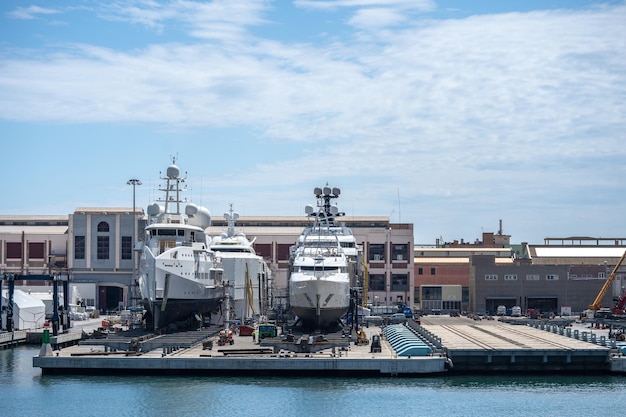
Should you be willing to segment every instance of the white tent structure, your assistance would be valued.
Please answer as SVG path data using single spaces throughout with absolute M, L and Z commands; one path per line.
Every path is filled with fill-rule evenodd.
M 36 298 L 21 290 L 16 289 L 14 293 L 13 322 L 13 329 L 20 330 L 42 328 L 45 320 L 45 306 L 44 302 Z M 8 306 L 8 290 L 2 290 L 2 306 Z M 2 327 L 6 329 L 6 312 L 2 313 Z

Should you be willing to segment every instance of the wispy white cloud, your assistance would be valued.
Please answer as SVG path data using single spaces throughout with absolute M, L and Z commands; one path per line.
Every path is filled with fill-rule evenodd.
M 377 8 L 382 7 L 389 7 L 409 9 L 430 10 L 436 8 L 435 2 L 430 0 L 295 0 L 294 4 L 299 7 L 311 9 L 316 9 L 331 10 L 339 8 L 352 8 L 373 7 Z
M 626 26 L 626 6 L 616 6 L 580 11 L 567 10 L 486 15 L 446 20 L 424 20 L 377 7 L 408 2 L 315 2 L 355 8 L 349 25 L 368 29 L 368 33 L 354 32 L 345 38 L 329 37 L 322 43 L 301 43 L 252 35 L 249 27 L 280 19 L 266 3 L 254 1 L 201 4 L 185 1 L 169 3 L 119 3 L 106 8 L 106 16 L 155 29 L 182 24 L 195 41 L 156 43 L 130 52 L 84 44 L 71 44 L 52 51 L 39 51 L 29 58 L 5 56 L 0 63 L 0 117 L 6 121 L 67 123 L 71 124 L 106 123 L 150 124 L 174 130 L 240 128 L 253 140 L 264 140 L 278 154 L 213 180 L 223 189 L 214 191 L 228 201 L 250 183 L 275 184 L 292 196 L 305 184 L 340 179 L 345 190 L 354 189 L 347 206 L 368 207 L 356 214 L 389 214 L 401 192 L 403 220 L 428 219 L 430 237 L 450 219 L 478 212 L 468 227 L 497 221 L 497 216 L 524 218 L 540 200 L 557 220 L 563 216 L 561 202 L 586 192 L 599 202 L 606 198 L 598 188 L 618 189 L 615 178 L 623 178 L 626 168 L 614 160 L 623 160 L 626 105 Z M 289 147 L 293 152 L 286 158 L 280 147 Z M 251 197 L 263 191 L 249 190 Z M 311 2 L 296 2 L 302 8 Z
M 348 10 L 352 13 L 351 17 L 347 19 L 346 23 L 357 28 L 366 30 L 398 25 L 405 22 L 410 19 L 410 12 L 428 12 L 436 9 L 436 5 L 433 1 L 427 0 L 329 0 L 325 1 L 311 0 L 295 0 L 295 5 L 304 9 L 324 11 L 329 12 L 341 9 Z
M 368 29 L 392 26 L 406 22 L 408 18 L 402 11 L 386 8 L 370 8 L 366 9 L 362 9 L 356 12 L 348 21 L 349 24 L 356 27 Z
M 264 23 L 262 15 L 269 7 L 268 2 L 253 0 L 216 0 L 209 2 L 203 2 L 183 0 L 164 2 L 158 2 L 150 0 L 132 0 L 128 1 L 116 1 L 109 4 L 102 5 L 100 11 L 102 18 L 141 25 L 156 31 L 160 31 L 168 25 L 176 26 L 183 25 L 191 36 L 208 39 L 233 39 L 233 33 L 240 35 L 244 33 L 247 26 L 258 25 Z
M 14 10 L 7 13 L 8 17 L 15 19 L 19 19 L 26 20 L 36 19 L 40 15 L 44 15 L 57 14 L 61 12 L 56 9 L 46 8 L 34 5 L 26 7 L 18 7 Z

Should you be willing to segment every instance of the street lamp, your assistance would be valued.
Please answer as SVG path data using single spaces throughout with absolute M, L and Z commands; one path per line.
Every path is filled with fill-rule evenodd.
M 134 308 L 134 299 L 137 294 L 133 294 L 134 282 L 136 278 L 136 261 L 134 248 L 136 239 L 136 233 L 137 225 L 136 221 L 137 219 L 136 212 L 135 196 L 136 198 L 135 190 L 136 186 L 143 184 L 139 179 L 133 179 L 127 180 L 127 185 L 132 185 L 133 189 L 133 221 L 131 251 L 131 255 L 133 263 L 133 270 L 129 288 L 129 293 L 131 300 L 131 304 Z

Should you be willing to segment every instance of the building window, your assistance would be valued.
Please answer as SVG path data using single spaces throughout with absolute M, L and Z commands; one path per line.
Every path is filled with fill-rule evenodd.
M 423 286 L 422 289 L 422 300 L 442 300 L 442 288 L 439 286 L 435 287 Z
M 44 243 L 40 242 L 31 242 L 29 243 L 28 244 L 28 258 L 31 259 L 44 259 Z
M 537 274 L 527 274 L 526 276 L 526 280 L 529 281 L 536 281 L 540 280 L 540 276 Z
M 132 237 L 130 236 L 122 236 L 121 249 L 121 259 L 126 260 L 132 259 Z
M 423 275 L 423 268 L 419 267 L 421 268 L 418 268 L 418 275 Z
M 431 268 L 430 273 L 432 275 L 436 275 L 436 268 Z
M 555 274 L 549 274 L 547 275 L 546 276 L 546 280 L 558 280 L 559 278 L 559 276 Z
M 385 291 L 385 275 L 383 274 L 370 274 L 369 277 L 369 290 L 374 291 Z
M 6 258 L 9 259 L 21 259 L 22 257 L 22 246 L 21 242 L 7 242 L 6 245 Z
M 74 239 L 74 259 L 85 259 L 85 236 L 75 236 Z
M 486 274 L 485 276 L 485 280 L 494 280 L 492 281 L 498 280 L 498 275 L 496 274 Z
M 369 260 L 372 261 L 384 261 L 385 259 L 385 244 L 370 244 L 369 247 Z
M 254 247 L 256 254 L 266 259 L 271 259 L 272 255 L 272 245 L 270 244 L 255 244 Z
M 402 261 L 406 261 L 408 258 L 407 253 L 408 255 L 408 245 L 406 244 L 393 244 L 392 247 L 392 259 L 395 260 Z
M 290 247 L 293 245 L 287 244 L 277 244 L 277 261 L 288 261 L 290 258 Z
M 97 259 L 101 260 L 105 259 L 109 259 L 109 237 L 107 236 L 98 236 L 97 239 Z
M 505 274 L 504 276 L 504 280 L 507 281 L 513 281 L 517 280 L 517 275 L 515 274 Z
M 459 301 L 443 301 L 442 304 L 442 309 L 445 310 L 460 310 L 461 308 L 461 302 Z
M 103 222 L 99 222 L 97 226 L 97 232 L 109 232 L 109 225 L 107 222 L 101 221 Z
M 407 274 L 392 274 L 392 281 L 391 290 L 394 291 L 407 291 L 408 289 L 408 278 Z
M 599 279 L 603 279 L 606 278 L 605 272 L 598 272 L 598 277 Z

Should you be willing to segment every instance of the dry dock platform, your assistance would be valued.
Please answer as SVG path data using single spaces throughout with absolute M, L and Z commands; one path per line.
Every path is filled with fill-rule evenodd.
M 517 371 L 532 372 L 540 371 L 577 372 L 608 372 L 611 368 L 611 348 L 605 336 L 600 336 L 592 330 L 576 329 L 541 324 L 532 327 L 521 321 L 517 325 L 493 320 L 474 320 L 466 317 L 454 318 L 443 316 L 429 316 L 421 318 L 421 328 L 430 334 L 431 340 L 440 345 L 451 360 L 454 372 L 469 372 Z
M 305 351 L 287 348 L 281 335 L 273 340 L 254 341 L 251 336 L 235 336 L 233 344 L 218 346 L 216 332 L 207 330 L 168 335 L 160 339 L 132 340 L 116 337 L 106 340 L 88 340 L 76 345 L 33 357 L 33 366 L 41 368 L 43 374 L 142 374 L 257 375 L 388 376 L 418 376 L 422 375 L 488 372 L 533 372 L 626 373 L 626 346 L 621 348 L 607 338 L 608 331 L 545 324 L 537 325 L 504 323 L 497 320 L 474 320 L 464 317 L 428 316 L 421 318 L 421 326 L 412 320 L 403 325 L 380 327 L 371 326 L 364 329 L 370 342 L 376 336 L 381 338 L 380 351 L 372 350 L 371 342 L 365 345 L 357 345 L 354 338 L 346 340 L 334 340 L 329 336 L 328 345 Z M 303 345 L 307 337 L 301 337 Z
M 307 375 L 338 376 L 369 375 L 378 376 L 435 374 L 445 371 L 446 358 L 439 355 L 416 357 L 398 357 L 386 340 L 382 340 L 380 352 L 371 352 L 370 345 L 356 345 L 352 343 L 346 348 L 331 347 L 311 353 L 296 353 L 284 350 L 275 351 L 255 342 L 251 336 L 235 336 L 233 345 L 218 346 L 216 337 L 199 337 L 195 344 L 190 342 L 189 332 L 180 335 L 181 344 L 177 344 L 175 335 L 165 344 L 158 347 L 155 340 L 145 341 L 148 351 L 132 351 L 122 350 L 124 344 L 118 341 L 111 347 L 103 340 L 90 340 L 85 343 L 51 352 L 51 356 L 40 355 L 33 358 L 33 366 L 41 368 L 43 374 L 95 374 L 218 375 L 275 375 L 279 374 L 301 376 Z M 370 341 L 375 334 L 379 336 L 381 329 L 377 327 L 364 328 Z M 209 340 L 213 342 L 211 350 L 206 347 Z

